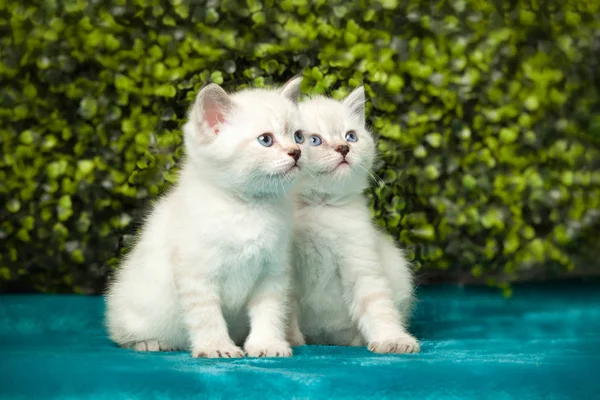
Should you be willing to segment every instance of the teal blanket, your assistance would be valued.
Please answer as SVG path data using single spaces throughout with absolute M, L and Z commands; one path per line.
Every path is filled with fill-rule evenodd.
M 220 360 L 193 359 L 186 353 L 140 353 L 115 347 L 107 338 L 102 325 L 103 303 L 101 297 L 55 296 L 0 296 L 0 399 L 76 398 L 97 399 L 150 399 L 225 398 L 262 399 L 290 398 L 465 399 L 600 399 L 600 284 L 516 287 L 512 298 L 506 299 L 499 292 L 483 288 L 429 287 L 421 289 L 412 331 L 422 342 L 422 353 L 413 355 L 375 355 L 362 348 L 316 347 L 296 348 L 294 357 L 287 359 L 254 359 Z

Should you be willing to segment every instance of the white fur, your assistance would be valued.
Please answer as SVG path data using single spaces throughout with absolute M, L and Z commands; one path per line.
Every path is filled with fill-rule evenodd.
M 293 244 L 294 288 L 297 302 L 293 308 L 300 324 L 290 323 L 288 338 L 293 345 L 304 344 L 303 335 L 308 343 L 359 346 L 367 345 L 370 350 L 379 353 L 419 352 L 419 343 L 406 331 L 413 295 L 413 280 L 410 266 L 392 240 L 377 229 L 372 220 L 363 191 L 368 185 L 369 174 L 375 155 L 375 144 L 371 134 L 365 127 L 364 91 L 361 86 L 341 102 L 319 96 L 301 103 L 300 108 L 305 125 L 305 140 L 302 149 L 305 160 L 304 170 L 310 173 L 298 186 Z M 350 149 L 346 156 L 347 164 L 340 164 L 344 158 L 335 148 L 346 144 Z M 310 146 L 309 141 L 312 134 L 320 135 L 323 143 L 319 146 Z M 358 140 L 352 144 L 344 137 L 349 130 L 355 130 Z
M 178 183 L 170 193 L 158 201 L 146 222 L 136 245 L 124 260 L 108 292 L 106 303 L 106 321 L 110 336 L 119 345 L 145 351 L 190 349 L 194 357 L 241 357 L 245 353 L 238 347 L 243 344 L 248 356 L 290 356 L 291 349 L 285 338 L 285 328 L 291 269 L 289 257 L 293 215 L 292 204 L 286 194 L 295 181 L 298 169 L 288 152 L 298 148 L 292 133 L 300 128 L 301 122 L 296 102 L 300 77 L 288 82 L 281 91 L 254 89 L 229 95 L 212 83 L 201 90 L 183 129 L 187 156 Z M 256 138 L 265 132 L 271 132 L 276 142 L 270 147 L 263 147 Z

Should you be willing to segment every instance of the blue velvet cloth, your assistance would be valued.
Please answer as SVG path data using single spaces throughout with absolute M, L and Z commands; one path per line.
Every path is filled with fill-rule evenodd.
M 192 359 L 188 353 L 140 353 L 115 347 L 108 339 L 102 325 L 103 303 L 101 297 L 57 296 L 0 296 L 0 399 L 69 398 L 103 399 L 230 398 L 257 399 L 293 398 L 462 399 L 600 399 L 600 284 L 574 286 L 517 287 L 512 298 L 506 299 L 499 292 L 484 288 L 430 287 L 421 289 L 412 331 L 422 340 L 422 353 L 411 355 L 375 355 L 362 348 L 307 346 L 295 349 L 295 356 L 288 359 L 248 359 L 226 360 Z

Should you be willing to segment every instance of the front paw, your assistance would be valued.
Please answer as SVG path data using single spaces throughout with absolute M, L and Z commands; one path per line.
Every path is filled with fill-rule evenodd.
M 192 357 L 197 358 L 241 358 L 245 356 L 244 351 L 238 347 L 232 344 L 220 344 L 222 345 L 210 346 L 202 346 L 192 349 Z
M 275 340 L 269 341 L 249 341 L 245 344 L 245 348 L 246 352 L 249 357 L 290 357 L 292 354 L 292 350 L 290 346 L 287 342 L 283 341 Z
M 391 353 L 401 354 L 404 353 L 418 353 L 420 350 L 420 346 L 417 340 L 409 334 L 406 334 L 401 336 L 393 338 L 370 342 L 368 345 L 368 349 L 373 352 L 382 354 Z

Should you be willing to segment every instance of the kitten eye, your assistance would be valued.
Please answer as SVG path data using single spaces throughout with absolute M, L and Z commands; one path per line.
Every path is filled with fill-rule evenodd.
M 346 141 L 351 142 L 357 142 L 358 138 L 355 131 L 351 130 L 352 131 L 348 131 L 345 136 Z
M 260 144 L 266 147 L 269 147 L 273 145 L 274 141 L 273 137 L 271 134 L 267 133 L 260 135 L 257 139 Z
M 311 135 L 309 139 L 309 144 L 312 146 L 318 146 L 322 144 L 322 138 L 316 135 Z
M 294 141 L 298 144 L 300 144 L 304 142 L 304 136 L 302 131 L 296 131 L 294 134 Z

